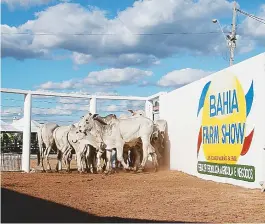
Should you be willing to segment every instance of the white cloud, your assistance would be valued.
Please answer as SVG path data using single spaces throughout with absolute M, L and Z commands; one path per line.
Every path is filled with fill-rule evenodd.
M 145 78 L 152 75 L 152 71 L 144 71 L 139 69 L 133 68 L 128 68 L 120 69 L 110 68 L 112 69 L 107 69 L 100 71 L 94 71 L 89 73 L 88 77 L 84 79 L 85 84 L 94 85 L 125 85 L 138 83 L 141 79 Z
M 9 8 L 13 10 L 18 7 L 28 8 L 33 6 L 48 5 L 49 3 L 56 2 L 69 2 L 72 0 L 1 0 L 1 3 L 7 4 Z
M 40 58 L 40 57 L 44 58 L 48 56 L 49 52 L 47 49 L 41 48 L 35 48 L 32 44 L 32 42 L 34 38 L 33 36 L 15 35 L 16 33 L 20 32 L 20 28 L 12 27 L 11 27 L 7 25 L 2 25 L 1 23 L 1 32 L 9 35 L 2 35 L 2 42 L 1 46 L 2 54 L 3 57 L 14 57 L 18 59 L 19 60 L 27 58 Z
M 35 90 L 42 93 L 48 93 L 52 94 L 54 93 L 58 93 L 58 91 L 54 91 L 46 90 L 48 89 L 52 89 L 54 88 L 56 89 L 59 84 L 59 89 L 63 90 L 65 91 L 59 91 L 62 93 L 74 94 L 83 95 L 89 95 L 92 93 L 82 89 L 75 89 L 71 91 L 69 91 L 68 89 L 68 85 L 65 85 L 66 81 L 61 82 L 63 83 L 61 87 L 60 84 L 61 83 L 55 83 L 50 81 L 40 85 L 46 87 L 47 89 L 46 89 L 41 88 Z M 49 98 L 55 97 L 53 96 L 44 96 Z M 63 89 L 62 86 L 65 86 L 66 89 Z M 39 96 L 39 98 L 42 98 L 43 96 Z M 71 90 L 71 88 L 69 89 Z M 35 95 L 34 97 L 36 97 Z
M 235 49 L 240 53 L 246 53 L 251 51 L 255 48 L 255 44 L 256 45 L 254 40 L 246 36 L 242 35 L 237 35 L 237 45 L 238 45 L 242 46 L 238 49 Z M 265 39 L 264 40 L 265 42 Z
M 40 85 L 40 88 L 45 90 L 46 89 L 75 89 L 81 87 L 82 85 L 79 81 L 71 80 L 66 80 L 68 81 L 59 82 L 55 82 L 49 81 Z
M 33 115 L 71 115 L 73 110 L 65 110 L 61 107 L 56 106 L 58 107 L 54 108 L 32 108 L 32 111 Z
M 34 95 L 32 96 L 33 100 L 36 99 L 40 100 L 38 99 L 44 99 L 44 100 L 54 97 L 52 96 L 48 96 L 38 95 Z M 46 90 L 45 92 L 47 92 Z
M 73 110 L 76 110 L 76 108 L 71 108 L 64 105 L 65 106 L 57 106 L 54 108 L 34 108 L 33 106 L 32 110 L 32 114 L 35 115 L 71 115 Z M 12 107 L 14 108 L 10 108 L 2 110 L 1 111 L 1 116 L 5 117 L 22 116 L 23 116 L 23 108 L 17 107 Z M 81 106 L 81 110 L 86 110 L 86 108 L 82 107 Z
M 114 91 L 104 92 L 97 91 L 93 92 L 77 91 L 71 91 L 73 92 L 69 92 L 69 94 L 75 94 L 84 95 L 88 95 L 105 96 L 117 96 L 118 94 L 118 93 Z M 75 103 L 88 102 L 91 100 L 89 99 L 75 98 L 61 97 L 59 99 L 58 97 L 58 102 L 63 103 Z
M 89 111 L 90 107 L 89 109 L 89 104 L 87 105 L 83 104 L 85 103 L 80 104 L 82 103 L 77 104 L 79 103 L 74 104 L 73 103 L 69 104 L 64 104 L 56 106 L 56 109 L 60 110 L 73 111 Z
M 194 1 L 180 0 L 176 1 L 168 0 L 145 0 L 143 1 L 136 1 L 132 6 L 118 13 L 117 18 L 111 19 L 107 19 L 105 11 L 94 8 L 86 8 L 74 3 L 62 3 L 48 8 L 35 14 L 36 18 L 25 23 L 17 27 L 10 27 L 7 25 L 2 25 L 7 33 L 28 32 L 33 33 L 32 35 L 2 35 L 2 53 L 3 57 L 13 57 L 18 59 L 29 58 L 44 57 L 51 53 L 52 50 L 59 49 L 63 49 L 73 52 L 72 59 L 77 65 L 93 62 L 108 65 L 112 67 L 121 67 L 150 65 L 159 63 L 159 59 L 167 57 L 173 54 L 180 54 L 184 53 L 195 54 L 218 54 L 220 48 L 215 47 L 221 43 L 222 49 L 225 49 L 223 38 L 215 25 L 211 23 L 212 17 L 225 18 L 231 14 L 231 2 L 224 0 L 202 0 Z M 216 34 L 172 35 L 135 35 L 133 34 L 154 33 L 164 33 L 169 32 L 184 33 L 186 32 L 207 33 L 214 30 L 218 31 Z M 94 35 L 70 35 L 74 33 L 92 34 Z M 35 35 L 34 33 L 47 33 L 52 35 Z
M 239 32 L 246 38 L 248 38 L 252 40 L 254 40 L 259 44 L 264 47 L 265 45 L 265 25 L 251 18 L 247 17 L 243 22 L 239 28 Z M 261 5 L 261 6 L 258 13 L 256 15 L 264 20 L 265 23 L 265 4 L 263 5 Z
M 154 74 L 150 71 L 146 71 L 134 68 L 126 68 L 122 69 L 114 68 L 110 68 L 112 69 L 107 69 L 99 71 L 94 71 L 89 73 L 88 76 L 83 79 L 75 80 L 68 80 L 60 82 L 54 82 L 50 81 L 42 84 L 41 83 L 40 88 L 45 90 L 50 89 L 76 89 L 84 87 L 94 86 L 105 86 L 113 88 L 113 85 L 126 85 L 139 83 L 141 80 Z M 99 93 L 101 92 L 97 91 L 95 92 Z
M 49 3 L 53 1 L 54 0 L 1 0 L 1 3 L 3 3 L 7 4 L 9 8 L 14 9 L 14 8 L 19 6 L 29 8 L 27 7 L 33 6 L 44 5 Z
M 96 57 L 94 57 L 91 55 L 84 54 L 76 52 L 73 52 L 72 57 L 74 64 L 78 65 L 87 64 L 94 61 L 95 62 L 101 65 L 107 64 L 114 67 L 138 66 L 149 65 L 155 65 L 160 63 L 160 62 L 156 56 L 152 55 L 148 55 L 135 53 L 121 54 L 116 57 L 111 56 L 113 55 L 108 55 Z
M 92 56 L 90 55 L 88 55 L 76 52 L 73 52 L 72 57 L 73 62 L 77 65 L 87 64 L 88 63 L 92 61 Z
M 130 109 L 134 110 L 138 110 L 140 109 L 144 110 L 145 106 L 145 102 L 143 101 L 138 101 L 120 100 L 102 100 L 98 105 L 98 112 L 102 113 L 103 112 L 119 114 L 120 113 L 126 113 L 131 114 L 127 111 Z
M 71 103 L 71 104 L 75 103 L 75 104 L 87 102 L 88 105 L 89 103 L 89 99 L 87 100 L 88 99 L 73 98 L 69 98 L 61 97 L 63 98 L 60 98 L 59 97 L 58 102 L 63 104 L 67 104 Z
M 166 87 L 175 87 L 191 83 L 192 82 L 200 79 L 209 75 L 213 73 L 213 72 L 208 71 L 204 71 L 199 69 L 185 68 L 187 69 L 175 70 L 168 73 L 160 79 L 157 83 L 159 86 Z
M 21 107 L 15 107 L 4 109 L 1 107 L 1 109 L 0 114 L 1 112 L 1 117 L 4 116 L 2 117 L 7 117 L 12 116 L 19 115 L 23 114 L 23 108 Z

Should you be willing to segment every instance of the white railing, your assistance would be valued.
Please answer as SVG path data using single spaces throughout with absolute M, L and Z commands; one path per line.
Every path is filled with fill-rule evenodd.
M 64 97 L 77 98 L 90 99 L 89 109 L 91 113 L 97 113 L 97 99 L 110 100 L 126 100 L 141 101 L 145 101 L 145 113 L 148 118 L 153 119 L 153 105 L 152 101 L 155 99 L 159 99 L 161 95 L 167 92 L 161 92 L 151 96 L 146 97 L 128 96 L 113 96 L 105 95 L 107 96 L 99 95 L 90 95 L 74 94 L 50 92 L 35 91 L 4 88 L 1 88 L 1 93 L 7 93 L 20 94 L 24 95 L 24 118 L 23 137 L 22 160 L 22 170 L 27 173 L 30 172 L 30 163 L 31 129 L 32 103 L 32 96 L 45 96 Z

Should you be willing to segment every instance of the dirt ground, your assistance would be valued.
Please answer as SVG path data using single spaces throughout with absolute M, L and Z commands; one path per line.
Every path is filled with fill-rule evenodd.
M 1 173 L 2 203 L 2 207 L 5 207 L 5 203 L 11 203 L 9 199 L 4 197 L 3 189 L 10 190 L 73 208 L 98 217 L 116 217 L 127 218 L 128 223 L 132 219 L 183 222 L 265 222 L 265 194 L 258 190 L 252 190 L 225 184 L 221 184 L 210 181 L 207 181 L 181 173 L 181 172 L 161 170 L 156 173 L 148 172 L 140 174 L 126 173 L 122 171 L 118 173 L 107 176 L 103 174 L 79 174 L 74 171 L 69 174 L 64 172 L 60 173 L 33 173 L 29 174 L 10 172 Z M 15 204 L 20 202 L 16 199 Z M 21 206 L 22 212 L 24 206 Z

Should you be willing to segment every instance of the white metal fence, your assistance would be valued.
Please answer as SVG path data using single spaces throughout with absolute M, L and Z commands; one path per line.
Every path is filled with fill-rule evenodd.
M 23 134 L 22 145 L 22 154 L 21 169 L 26 172 L 30 172 L 30 153 L 35 150 L 32 147 L 32 133 L 36 132 L 34 124 L 37 123 L 41 124 L 49 122 L 54 122 L 60 125 L 68 125 L 77 123 L 81 117 L 89 112 L 93 113 L 97 113 L 103 116 L 112 113 L 116 114 L 118 117 L 122 114 L 129 114 L 128 109 L 137 110 L 145 110 L 146 116 L 153 120 L 159 118 L 158 104 L 160 95 L 164 94 L 164 91 L 149 97 L 125 96 L 117 96 L 89 95 L 48 92 L 35 91 L 31 91 L 12 89 L 1 88 L 1 121 L 16 124 L 16 128 Z M 6 163 L 7 164 L 13 164 L 16 159 L 20 161 L 21 157 L 4 157 L 3 152 L 1 158 L 8 158 L 14 161 L 8 162 L 2 163 L 1 161 L 1 166 L 5 164 L 5 169 L 1 168 L 1 170 L 8 170 Z M 23 118 L 23 121 L 19 122 L 14 121 L 14 118 L 19 119 Z M 2 127 L 5 123 L 1 124 L 1 133 L 2 131 Z M 20 168 L 20 163 L 16 161 L 19 165 Z

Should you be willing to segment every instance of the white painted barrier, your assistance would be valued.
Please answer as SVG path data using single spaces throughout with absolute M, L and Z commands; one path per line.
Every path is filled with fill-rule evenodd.
M 177 170 L 208 180 L 212 180 L 217 182 L 228 183 L 250 188 L 260 188 L 260 181 L 265 181 L 265 71 L 265 53 L 259 55 L 228 68 L 213 74 L 207 77 L 166 94 L 160 96 L 160 118 L 167 120 L 168 124 L 168 129 L 170 153 L 170 169 Z

